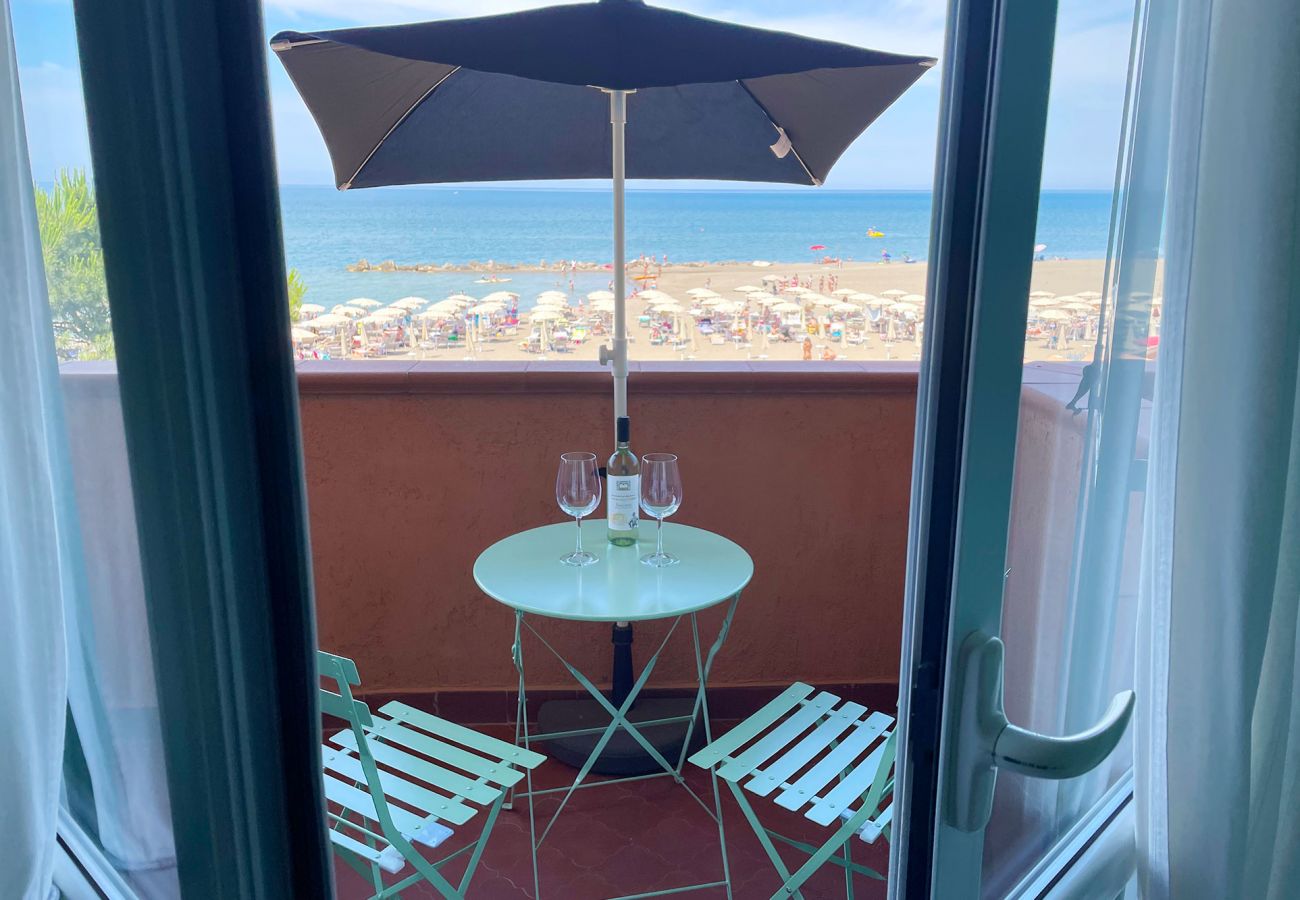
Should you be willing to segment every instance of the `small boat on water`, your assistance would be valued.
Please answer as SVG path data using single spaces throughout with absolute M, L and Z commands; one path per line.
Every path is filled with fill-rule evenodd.
M 479 284 L 489 284 L 506 283 L 511 281 L 511 278 L 503 278 L 495 276 L 488 276 L 478 279 L 476 279 L 474 283 Z

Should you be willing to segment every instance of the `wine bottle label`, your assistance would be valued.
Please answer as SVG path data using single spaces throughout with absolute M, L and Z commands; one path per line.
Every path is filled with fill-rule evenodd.
M 615 531 L 627 531 L 636 527 L 639 496 L 639 475 L 610 475 L 608 479 L 607 495 L 608 499 L 607 512 L 609 529 Z

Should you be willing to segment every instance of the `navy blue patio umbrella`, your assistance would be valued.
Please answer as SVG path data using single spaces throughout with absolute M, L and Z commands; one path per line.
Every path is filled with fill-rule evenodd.
M 626 416 L 627 345 L 625 303 L 624 179 L 706 179 L 820 185 L 844 150 L 935 62 L 934 58 L 890 53 L 718 21 L 650 6 L 639 0 L 601 0 L 491 16 L 401 25 L 276 34 L 271 44 L 316 120 L 328 147 L 339 189 L 442 182 L 612 178 L 614 213 L 613 263 L 615 310 L 613 347 L 601 349 L 601 362 L 613 364 L 616 417 Z

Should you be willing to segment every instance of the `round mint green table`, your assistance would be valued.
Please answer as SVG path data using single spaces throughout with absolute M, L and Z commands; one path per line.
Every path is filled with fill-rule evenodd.
M 664 523 L 663 548 L 680 559 L 679 564 L 659 569 L 642 564 L 639 557 L 655 549 L 655 523 L 643 520 L 638 546 L 617 547 L 607 542 L 605 519 L 591 519 L 582 524 L 583 547 L 597 556 L 599 561 L 586 567 L 566 566 L 559 558 L 574 549 L 577 527 L 571 522 L 548 525 L 514 534 L 490 546 L 476 560 L 473 571 L 476 583 L 487 595 L 515 611 L 513 658 L 519 681 L 515 742 L 529 748 L 533 742 L 597 734 L 601 735 L 570 786 L 534 791 L 530 771 L 527 782 L 535 898 L 541 897 L 536 855 L 575 790 L 668 775 L 693 796 L 718 826 L 722 867 L 722 880 L 635 896 L 647 896 L 722 887 L 731 898 L 731 884 L 716 773 L 712 773 L 713 803 L 706 802 L 683 780 L 682 771 L 696 721 L 702 722 L 706 744 L 712 741 L 706 694 L 707 674 L 730 629 L 741 591 L 753 576 L 753 561 L 736 543 L 706 530 L 673 523 Z M 616 707 L 592 681 L 567 660 L 532 626 L 529 616 L 579 621 L 625 623 L 658 619 L 673 620 L 656 651 L 645 664 L 626 698 Z M 530 735 L 526 714 L 527 700 L 522 637 L 525 630 L 534 635 L 611 718 L 605 726 Z M 692 714 L 629 722 L 628 714 L 672 635 L 685 620 L 689 625 L 697 674 L 696 694 Z M 662 770 L 651 774 L 583 783 L 613 735 L 621 729 L 635 740 Z M 639 731 L 644 727 L 690 722 L 675 766 Z M 698 612 L 724 603 L 728 605 L 717 635 L 706 655 L 702 649 Z M 562 800 L 538 835 L 534 797 L 562 792 Z
M 558 559 L 575 548 L 576 526 L 571 522 L 544 526 L 517 533 L 492 545 L 480 555 L 474 566 L 474 580 L 488 596 L 520 612 L 556 618 L 595 622 L 627 622 L 668 618 L 705 609 L 736 597 L 753 575 L 753 561 L 739 545 L 717 534 L 691 526 L 664 523 L 664 549 L 681 559 L 677 565 L 657 569 L 640 563 L 641 556 L 655 549 L 655 522 L 643 520 L 639 531 L 643 534 L 638 546 L 617 547 L 607 542 L 605 519 L 592 519 L 583 523 L 583 547 L 598 556 L 598 562 L 586 567 L 565 566 Z

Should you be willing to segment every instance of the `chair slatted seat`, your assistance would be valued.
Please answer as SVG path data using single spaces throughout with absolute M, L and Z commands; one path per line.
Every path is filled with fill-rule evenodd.
M 322 746 L 323 780 L 332 845 L 341 858 L 374 884 L 375 899 L 391 897 L 425 879 L 444 897 L 463 899 L 508 790 L 545 759 L 540 754 L 485 735 L 396 701 L 384 705 L 377 715 L 352 695 L 352 687 L 360 683 L 352 660 L 318 651 L 319 674 L 329 685 L 321 689 L 321 710 L 348 723 Z M 487 810 L 479 838 L 439 861 L 428 861 L 413 845 L 436 848 L 453 835 L 452 826 L 464 825 Z M 470 856 L 458 885 L 451 884 L 439 869 L 467 852 Z M 409 864 L 417 871 L 399 882 L 385 886 L 383 876 L 400 874 Z
M 784 883 L 772 898 L 801 897 L 800 888 L 824 863 L 883 880 L 882 874 L 852 861 L 849 842 L 854 836 L 870 845 L 890 833 L 893 810 L 894 717 L 797 682 L 732 729 L 690 757 L 691 763 L 713 771 L 727 784 Z M 782 836 L 760 824 L 747 795 L 762 797 L 824 828 L 837 827 L 819 848 Z M 792 874 L 775 848 L 774 840 L 805 852 L 810 858 Z M 851 879 L 845 887 L 851 897 Z

